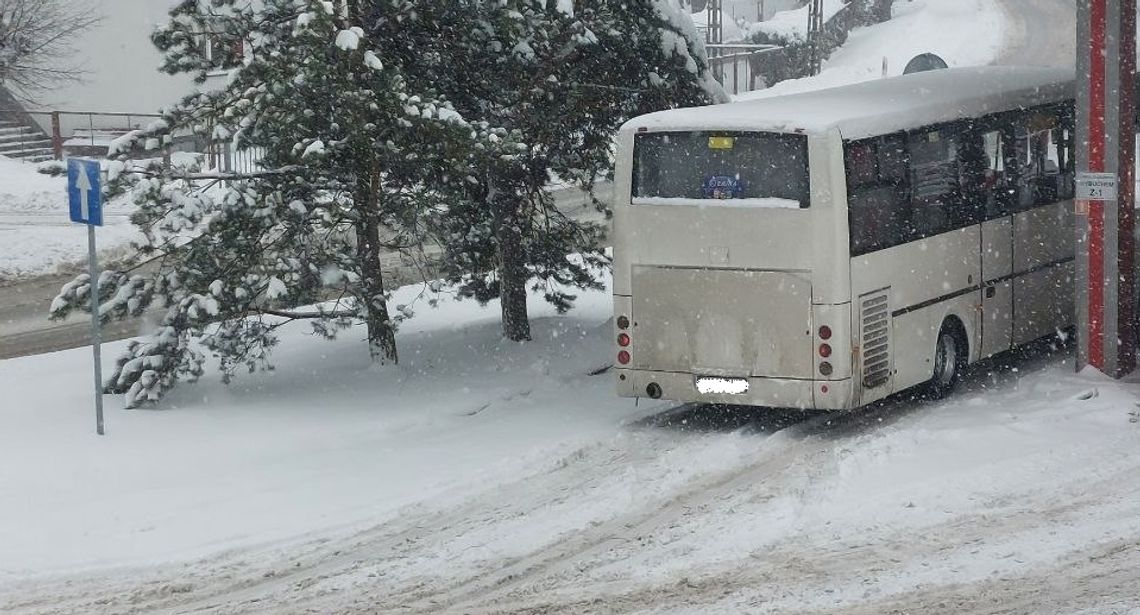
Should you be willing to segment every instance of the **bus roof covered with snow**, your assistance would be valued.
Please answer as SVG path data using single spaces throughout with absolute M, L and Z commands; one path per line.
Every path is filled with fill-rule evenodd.
M 622 131 L 650 130 L 733 130 L 820 134 L 834 128 L 849 140 L 918 128 L 958 118 L 980 117 L 998 111 L 1030 108 L 1074 96 L 1074 74 L 1071 69 L 995 66 L 931 71 L 794 94 L 767 97 L 719 105 L 663 111 L 638 117 L 626 124 Z

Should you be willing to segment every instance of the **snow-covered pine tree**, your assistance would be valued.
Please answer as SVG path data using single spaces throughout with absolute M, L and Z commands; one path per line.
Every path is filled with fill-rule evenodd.
M 592 268 L 602 265 L 602 226 L 569 217 L 555 206 L 547 187 L 555 177 L 593 186 L 596 179 L 610 173 L 612 136 L 620 124 L 637 114 L 660 109 L 724 100 L 723 91 L 709 73 L 703 48 L 690 18 L 675 0 L 503 0 L 495 3 L 476 0 L 404 0 L 403 6 L 416 5 L 420 18 L 435 25 L 434 35 L 418 29 L 414 39 L 398 20 L 380 18 L 373 23 L 375 37 L 406 41 L 394 46 L 409 78 L 432 82 L 466 118 L 505 128 L 513 156 L 506 158 L 485 150 L 472 150 L 470 163 L 476 180 L 468 183 L 468 199 L 451 205 L 447 216 L 438 220 L 445 250 L 443 270 L 465 295 L 484 301 L 501 299 L 504 336 L 513 340 L 530 339 L 526 297 L 531 278 L 557 308 L 566 310 L 574 299 L 570 289 L 597 286 Z
M 170 24 L 154 34 L 168 72 L 194 74 L 201 83 L 212 68 L 199 53 L 204 35 L 228 44 L 244 39 L 250 56 L 221 89 L 189 96 L 150 131 L 130 136 L 151 150 L 186 132 L 262 154 L 258 171 L 228 174 L 204 172 L 194 165 L 161 166 L 123 159 L 111 166 L 112 185 L 130 184 L 138 210 L 132 220 L 147 237 L 141 249 L 147 264 L 130 269 L 106 272 L 101 278 L 101 312 L 106 319 L 136 316 L 151 306 L 165 306 L 165 314 L 152 336 L 131 344 L 108 384 L 109 391 L 125 393 L 128 408 L 158 398 L 178 380 L 198 378 L 205 358 L 192 343 L 193 338 L 218 357 L 226 380 L 240 367 L 264 368 L 281 324 L 298 319 L 309 319 L 318 333 L 331 337 L 341 328 L 363 321 L 372 358 L 385 363 L 398 360 L 393 328 L 404 314 L 390 314 L 380 259 L 381 250 L 417 252 L 421 246 L 430 210 L 441 202 L 455 170 L 438 165 L 482 140 L 494 150 L 491 132 L 466 123 L 446 101 L 419 82 L 407 81 L 397 64 L 385 61 L 389 42 L 365 35 L 363 11 L 411 23 L 414 11 L 389 2 L 361 8 L 360 4 L 314 0 L 262 0 L 254 10 L 246 0 L 186 0 L 172 9 Z M 82 275 L 64 288 L 51 309 L 57 319 L 85 306 L 90 282 Z M 327 299 L 336 301 L 306 312 L 294 308 Z

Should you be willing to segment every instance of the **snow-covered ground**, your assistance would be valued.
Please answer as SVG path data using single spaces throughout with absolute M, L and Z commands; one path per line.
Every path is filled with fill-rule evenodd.
M 787 411 L 672 407 L 616 399 L 610 374 L 588 375 L 608 362 L 611 331 L 609 297 L 595 291 L 567 316 L 555 316 L 536 302 L 535 343 L 518 345 L 500 341 L 496 308 L 449 301 L 409 322 L 399 337 L 404 360 L 400 368 L 370 368 L 359 330 L 331 344 L 311 337 L 298 325 L 286 331 L 274 372 L 244 377 L 228 389 L 213 378 L 183 387 L 157 410 L 122 411 L 109 396 L 108 437 L 93 436 L 88 350 L 0 362 L 0 422 L 0 612 L 634 612 L 988 612 L 1014 605 L 1008 612 L 1124 612 L 1140 605 L 1132 574 L 1140 560 L 1140 385 L 1074 374 L 1069 351 L 1040 348 L 1028 357 L 983 365 L 965 382 L 967 391 L 941 404 L 894 400 L 851 415 L 810 417 Z M 400 290 L 398 301 L 413 301 L 420 287 Z
M 580 390 L 588 372 L 605 365 L 608 353 L 598 332 L 610 298 L 594 292 L 584 300 L 582 317 L 542 319 L 535 333 L 540 343 L 523 347 L 500 340 L 497 311 L 443 298 L 440 310 L 427 309 L 421 286 L 404 288 L 393 301 L 414 306 L 422 312 L 401 331 L 401 367 L 373 369 L 358 329 L 329 344 L 294 326 L 275 355 L 277 370 L 224 386 L 212 379 L 180 388 L 155 411 L 124 411 L 119 399 L 108 395 L 107 438 L 93 438 L 90 348 L 0 362 L 0 390 L 6 391 L 1 418 L 10 425 L 0 435 L 0 467 L 24 469 L 0 476 L 0 575 L 157 561 L 207 554 L 221 547 L 298 535 L 310 529 L 364 520 L 420 498 L 453 481 L 468 482 L 505 461 L 513 473 L 515 457 L 538 446 L 542 459 L 553 452 L 541 446 L 552 439 L 562 446 L 570 427 L 591 439 L 590 426 L 609 433 L 622 420 L 606 376 L 592 378 L 605 385 L 586 398 Z M 103 348 L 109 361 L 123 348 L 121 343 Z M 564 427 L 543 434 L 560 421 Z
M 773 15 L 768 19 L 750 24 L 741 33 L 742 38 L 749 39 L 754 33 L 763 33 L 776 36 L 786 40 L 806 40 L 807 36 L 809 15 L 809 5 L 802 6 L 781 11 Z M 826 23 L 847 4 L 844 0 L 824 0 L 821 6 L 822 10 L 822 19 Z
M 36 165 L 0 156 L 0 283 L 76 268 L 86 263 L 88 251 L 86 227 L 70 222 L 68 212 L 67 182 L 65 177 L 51 177 L 38 173 Z M 137 234 L 129 222 L 129 202 L 121 199 L 108 204 L 105 214 L 105 226 L 97 230 L 97 240 L 101 253 L 109 257 L 120 255 Z
M 1004 3 L 1015 0 L 914 0 L 895 3 L 892 19 L 884 23 L 852 31 L 845 45 L 835 51 L 824 64 L 819 76 L 781 82 L 768 89 L 739 95 L 738 99 L 774 96 L 843 85 L 881 78 L 885 67 L 887 76 L 899 75 L 911 59 L 922 53 L 933 53 L 943 57 L 951 67 L 988 65 L 996 62 L 1008 45 L 1007 33 L 1013 26 L 1015 15 L 1010 15 L 1002 10 Z M 1054 24 L 1037 24 L 1048 31 L 1036 33 L 1037 40 L 1052 38 Z M 1040 0 L 1051 4 L 1067 0 Z

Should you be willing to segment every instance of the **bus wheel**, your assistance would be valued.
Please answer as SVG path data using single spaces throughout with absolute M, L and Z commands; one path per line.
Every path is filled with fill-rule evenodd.
M 935 354 L 933 375 L 928 387 L 929 395 L 932 399 L 942 399 L 951 393 L 957 385 L 966 362 L 966 348 L 960 337 L 951 326 L 944 325 L 939 335 Z

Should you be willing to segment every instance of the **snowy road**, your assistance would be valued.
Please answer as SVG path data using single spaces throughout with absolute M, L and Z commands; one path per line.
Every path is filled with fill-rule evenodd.
M 995 64 L 1046 66 L 1075 66 L 1076 16 L 1075 0 L 1001 0 L 999 4 L 1007 21 L 1006 42 Z
M 1071 373 L 1071 354 L 1040 353 L 983 365 L 967 380 L 965 393 L 935 405 L 898 398 L 851 415 L 810 418 L 792 412 L 655 406 L 632 413 L 618 431 L 535 465 L 509 478 L 426 499 L 366 528 L 323 531 L 312 537 L 230 552 L 182 564 L 30 579 L 0 586 L 0 610 L 9 613 L 742 613 L 1128 613 L 1140 603 L 1133 586 L 1140 561 L 1140 429 L 1134 383 L 1123 385 Z M 603 377 L 574 385 L 580 389 L 609 388 Z

